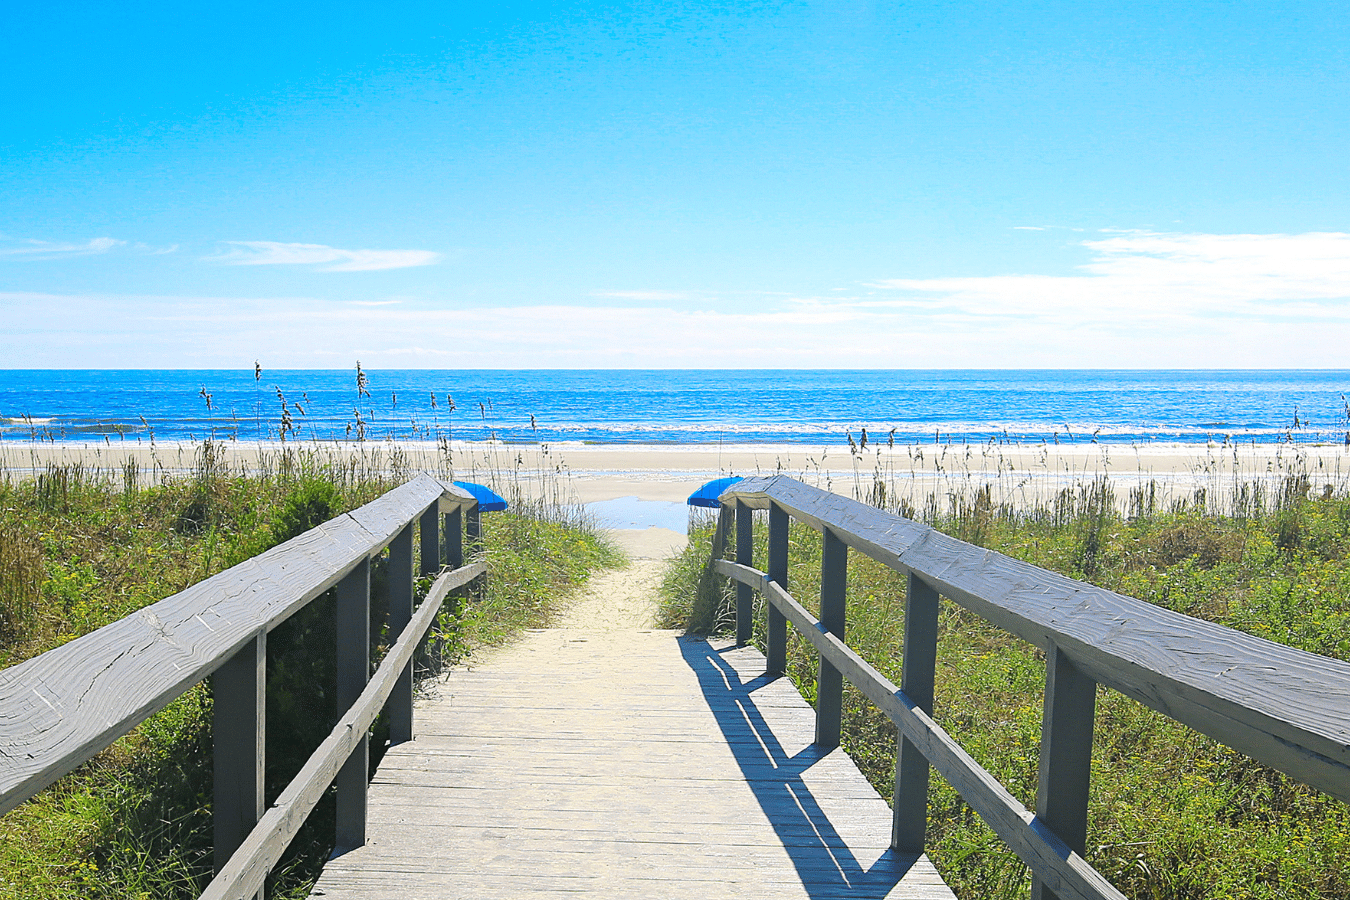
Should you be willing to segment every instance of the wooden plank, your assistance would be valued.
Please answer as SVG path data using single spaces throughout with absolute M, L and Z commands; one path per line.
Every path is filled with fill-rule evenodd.
M 336 631 L 336 703 L 340 716 L 344 716 L 360 698 L 370 679 L 370 629 L 371 585 L 369 560 L 363 560 L 337 585 L 335 601 Z M 367 807 L 369 759 L 369 736 L 363 730 L 335 777 L 336 799 L 335 834 L 335 852 L 341 853 L 364 844 Z M 396 690 L 402 679 L 401 673 L 392 690 Z
M 939 615 L 939 594 L 912 572 L 907 578 L 901 689 L 920 710 L 931 716 L 933 708 Z M 892 804 L 893 814 L 892 847 L 901 852 L 918 852 L 925 847 L 930 765 L 918 748 L 903 733 L 897 733 L 896 773 Z
M 253 895 L 262 888 L 267 875 L 351 755 L 361 745 L 408 661 L 434 621 L 448 592 L 482 574 L 486 565 L 480 562 L 440 576 L 411 621 L 357 699 L 269 809 L 236 852 L 207 887 L 200 900 L 226 900 Z
M 1308 653 L 1080 582 L 957 540 L 917 523 L 781 476 L 747 478 L 728 489 L 720 499 L 760 507 L 776 504 L 817 528 L 832 527 L 849 546 L 896 570 L 916 573 L 945 596 L 1014 634 L 1047 650 L 1058 646 L 1085 675 L 1341 800 L 1350 803 L 1350 663 Z
M 260 819 L 265 809 L 266 633 L 260 630 L 253 640 L 212 675 L 213 715 L 213 794 L 214 868 L 218 872 Z
M 735 510 L 736 528 L 736 561 L 745 565 L 753 565 L 753 511 L 750 507 L 738 504 Z M 736 616 L 735 623 L 737 643 L 743 645 L 749 643 L 752 635 L 753 623 L 753 594 L 751 588 L 745 585 L 738 585 L 736 599 Z
M 847 573 L 847 546 L 828 528 L 822 532 L 822 549 L 819 626 L 843 641 L 845 636 Z M 832 749 L 838 746 L 841 735 L 843 678 L 825 655 L 821 653 L 818 663 L 815 742 L 823 749 Z M 748 592 L 749 585 L 743 585 Z
M 412 617 L 414 602 L 413 524 L 409 522 L 391 541 L 389 548 L 388 586 L 389 594 L 388 617 L 389 640 L 395 640 Z M 389 725 L 390 741 L 396 743 L 411 739 L 413 724 L 413 665 L 411 660 L 393 691 L 386 709 Z
M 357 510 L 323 524 L 283 544 L 111 624 L 32 659 L 0 671 L 0 815 L 87 760 L 221 666 L 255 637 L 259 629 L 271 630 L 338 581 L 360 561 L 383 548 L 396 530 L 395 522 L 409 521 L 434 501 L 472 503 L 471 495 L 423 474 Z
M 816 648 L 833 663 L 854 686 L 892 719 L 896 726 L 1004 842 L 1059 896 L 1084 900 L 1125 900 L 1122 894 L 1029 811 L 910 698 L 820 624 L 806 609 L 763 574 L 727 561 L 718 562 L 718 571 L 737 580 L 758 581 L 761 591 Z
M 1085 854 L 1096 693 L 1096 683 L 1076 669 L 1062 652 L 1053 649 L 1046 658 L 1047 673 L 1040 747 L 1037 799 L 1037 817 L 1057 834 L 1075 853 Z M 1056 900 L 1056 896 L 1039 878 L 1033 878 L 1031 900 Z
M 401 900 L 415 896 L 492 898 L 582 892 L 599 897 L 929 898 L 953 897 L 925 856 L 896 854 L 889 849 L 890 811 L 844 753 L 813 748 L 813 712 L 786 680 L 763 679 L 764 658 L 752 648 L 659 632 L 605 633 L 601 652 L 582 633 L 536 632 L 479 664 L 457 668 L 431 689 L 433 698 L 418 706 L 418 736 L 389 750 L 372 785 L 368 845 L 329 862 L 312 895 L 327 900 Z

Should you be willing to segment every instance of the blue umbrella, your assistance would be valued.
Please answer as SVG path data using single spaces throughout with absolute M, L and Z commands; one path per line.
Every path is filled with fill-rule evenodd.
M 507 509 L 508 504 L 503 498 L 485 486 L 474 483 L 459 481 L 454 481 L 454 485 L 473 495 L 478 501 L 478 508 L 481 512 L 500 511 Z
M 719 506 L 718 498 L 723 491 L 733 484 L 742 480 L 742 476 L 731 476 L 712 480 L 702 486 L 689 496 L 687 502 L 688 506 L 697 506 L 715 508 Z

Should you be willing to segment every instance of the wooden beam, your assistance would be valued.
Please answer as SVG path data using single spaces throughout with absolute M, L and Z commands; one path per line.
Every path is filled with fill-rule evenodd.
M 822 554 L 819 621 L 822 628 L 842 641 L 845 636 L 847 570 L 847 547 L 829 528 L 822 532 Z M 839 671 L 824 654 L 820 654 L 817 684 L 815 744 L 826 753 L 838 746 L 841 734 L 842 700 L 843 679 Z
M 369 634 L 370 622 L 370 568 L 368 560 L 364 560 L 338 584 L 336 593 L 337 675 L 336 698 L 339 715 L 345 716 L 364 690 L 369 680 L 370 662 Z M 336 778 L 337 796 L 335 856 L 364 845 L 369 771 L 369 736 L 363 731 L 356 739 L 356 744 Z
M 268 632 L 339 581 L 361 561 L 385 547 L 396 532 L 433 502 L 456 506 L 474 502 L 468 493 L 423 474 L 355 511 L 339 517 L 112 624 L 0 672 L 0 799 L 1 815 L 89 759 L 217 669 L 260 630 Z
M 266 632 L 260 630 L 212 675 L 214 760 L 213 818 L 215 871 L 219 872 L 257 823 L 265 811 Z
M 951 538 L 920 524 L 782 476 L 744 478 L 721 495 L 724 502 L 742 501 L 756 508 L 777 506 L 817 528 L 832 527 L 849 546 L 898 571 L 916 573 L 941 594 L 1005 630 L 1045 649 L 1058 648 L 1087 676 L 1347 803 L 1350 797 L 1350 662 L 1321 657 L 1083 583 Z
M 1046 654 L 1047 671 L 1039 765 L 1037 800 L 1037 816 L 1076 853 L 1085 854 L 1095 707 L 1096 683 L 1075 668 L 1071 660 L 1056 648 Z M 1038 878 L 1033 878 L 1031 900 L 1056 900 L 1056 894 Z
M 888 717 L 987 824 L 1060 898 L 1079 900 L 1123 900 L 1125 896 L 1020 803 L 909 697 L 827 630 L 803 607 L 763 573 L 723 560 L 716 567 L 726 576 L 755 585 L 772 605 L 778 607 L 803 636 Z
M 201 896 L 200 900 L 234 900 L 255 895 L 263 886 L 267 876 L 311 812 L 370 729 L 400 673 L 435 620 L 447 593 L 479 576 L 485 569 L 481 562 L 446 573 L 439 578 L 411 622 L 351 708 L 345 714 L 250 833 L 242 845 Z
M 738 503 L 735 508 L 736 528 L 736 561 L 747 566 L 753 564 L 753 510 L 747 505 Z M 748 585 L 738 584 L 736 598 L 736 641 L 738 646 L 743 646 L 749 643 L 752 637 L 754 601 L 752 589 Z
M 788 589 L 788 560 L 789 520 L 786 511 L 777 505 L 770 505 L 769 510 L 769 532 L 768 577 L 785 591 Z M 772 604 L 766 604 L 767 629 L 766 646 L 766 674 L 772 677 L 780 677 L 786 674 L 787 623 L 781 611 Z
M 410 522 L 389 544 L 389 609 L 388 632 L 390 640 L 396 640 L 412 617 L 414 597 L 413 527 Z M 386 708 L 390 730 L 390 743 L 395 744 L 412 739 L 413 723 L 413 679 L 412 662 L 410 662 L 394 688 Z
M 442 565 L 439 526 L 440 517 L 439 503 L 430 505 L 419 519 L 420 551 L 419 572 L 422 577 L 432 576 L 439 572 Z
M 920 710 L 931 717 L 933 708 L 940 599 L 938 593 L 912 572 L 907 578 L 901 689 Z M 892 847 L 901 852 L 924 852 L 928 805 L 929 763 L 914 743 L 902 733 L 897 732 L 896 774 L 893 801 Z

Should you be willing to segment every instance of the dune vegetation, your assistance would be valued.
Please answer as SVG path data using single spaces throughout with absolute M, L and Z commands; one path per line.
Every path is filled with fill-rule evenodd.
M 1274 484 L 1235 485 L 1231 495 L 1215 497 L 1202 490 L 1163 505 L 1149 501 L 1161 492 L 1146 483 L 1119 496 L 1104 477 L 1067 488 L 1047 501 L 1019 507 L 991 503 L 988 490 L 932 498 L 926 503 L 890 507 L 971 543 L 1181 612 L 1319 654 L 1350 660 L 1350 504 L 1343 485 L 1313 485 L 1306 475 L 1289 471 Z M 1099 687 L 1087 859 L 1129 897 L 1180 900 L 1247 898 L 1350 898 L 1350 808 L 1118 694 Z M 1045 671 L 1043 653 L 943 599 L 934 718 L 1025 805 L 1034 809 Z M 930 794 L 929 854 L 959 897 L 1024 898 L 1028 871 L 942 779 L 934 777 Z M 905 579 L 856 552 L 849 561 L 847 643 L 899 684 Z M 695 529 L 689 549 L 670 565 L 666 578 L 665 624 L 707 633 L 731 627 L 732 591 L 706 572 L 714 526 L 706 523 Z M 891 796 L 896 732 L 888 719 L 847 686 L 843 745 L 883 796 Z M 793 523 L 790 533 L 790 592 L 808 608 L 818 609 L 821 537 L 811 528 Z M 807 699 L 815 697 L 816 656 L 807 642 L 790 629 L 789 675 Z M 755 529 L 757 566 L 763 568 L 767 527 L 761 520 Z M 754 639 L 764 646 L 762 600 Z M 867 484 L 874 499 L 897 495 Z
M 197 447 L 194 469 L 182 475 L 51 465 L 34 478 L 0 478 L 0 667 L 13 665 L 138 610 L 393 488 L 408 475 L 375 450 L 337 465 L 301 448 L 268 456 L 256 472 L 228 471 L 209 441 Z M 208 682 L 198 685 L 84 766 L 0 819 L 0 897 L 26 900 L 62 898 L 196 898 L 211 875 L 211 690 Z M 490 572 L 485 597 L 441 618 L 433 634 L 439 666 L 521 629 L 544 624 L 561 596 L 593 569 L 622 562 L 575 507 L 523 503 L 506 512 L 483 515 L 484 549 Z M 316 600 L 269 635 L 267 786 L 269 803 L 337 720 L 333 699 L 333 625 L 331 597 Z M 303 897 L 331 849 L 332 798 L 320 805 L 268 884 L 271 897 Z M 386 564 L 381 558 L 372 568 L 373 597 L 379 597 Z M 382 746 L 378 723 L 371 756 Z

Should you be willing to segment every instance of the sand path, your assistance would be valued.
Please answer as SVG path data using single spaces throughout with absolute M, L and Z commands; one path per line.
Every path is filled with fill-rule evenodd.
M 552 629 L 571 632 L 603 633 L 653 629 L 659 604 L 659 587 L 666 560 L 680 552 L 686 544 L 685 536 L 668 529 L 652 527 L 644 530 L 612 530 L 608 532 L 611 539 L 621 547 L 631 560 L 629 566 L 595 574 L 555 621 Z

